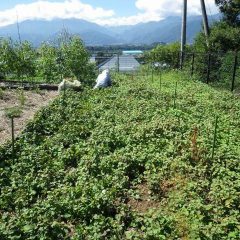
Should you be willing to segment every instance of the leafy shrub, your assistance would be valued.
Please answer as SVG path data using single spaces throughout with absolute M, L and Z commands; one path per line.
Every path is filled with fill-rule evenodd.
M 212 81 L 228 82 L 229 83 L 232 73 L 234 62 L 234 56 L 235 52 L 240 50 L 240 31 L 239 27 L 230 26 L 225 22 L 222 21 L 214 24 L 211 28 L 211 32 L 210 36 L 207 42 L 203 32 L 199 33 L 195 40 L 194 45 L 194 51 L 197 52 L 195 62 L 195 69 L 197 74 L 204 80 L 206 80 L 208 68 L 209 56 L 210 54 L 210 73 L 209 80 Z
M 148 56 L 147 56 L 150 62 L 158 62 L 161 64 L 166 64 L 175 69 L 179 68 L 180 56 L 180 43 L 178 42 L 174 43 L 165 45 L 159 45 L 151 51 L 150 52 Z M 190 48 L 188 45 L 187 48 L 188 52 L 190 49 Z M 185 57 L 185 61 L 187 61 L 187 54 Z

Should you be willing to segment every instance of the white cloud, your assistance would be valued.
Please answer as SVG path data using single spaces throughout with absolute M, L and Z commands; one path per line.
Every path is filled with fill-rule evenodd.
M 136 7 L 140 10 L 147 12 L 153 12 L 158 13 L 161 17 L 165 17 L 171 15 L 177 15 L 181 14 L 182 10 L 183 0 L 171 0 L 173 1 L 165 0 L 158 0 L 160 1 L 152 0 L 137 0 L 136 3 Z M 188 13 L 191 15 L 197 15 L 201 14 L 201 9 L 200 0 L 188 0 Z M 213 0 L 209 0 L 207 1 L 206 2 L 206 6 L 207 10 L 209 7 L 215 14 L 217 11 L 217 9 L 215 5 L 215 1 Z
M 83 19 L 103 25 L 110 25 L 114 26 L 119 25 L 131 25 L 144 22 L 154 21 L 158 21 L 168 16 L 181 15 L 183 0 L 136 0 L 135 5 L 138 10 L 138 14 L 126 17 L 117 17 L 113 9 L 108 10 L 101 8 L 95 8 L 91 5 L 82 3 L 83 0 L 66 0 L 63 2 L 49 2 L 46 0 L 39 0 L 30 4 L 17 4 L 14 8 L 3 11 L 0 11 L 0 27 L 15 23 L 17 20 L 17 14 L 19 22 L 30 19 L 43 19 L 50 20 L 56 18 L 61 18 L 65 19 L 70 18 L 74 18 Z M 188 15 L 197 15 L 201 14 L 200 0 L 188 0 Z M 206 6 L 208 10 L 211 9 L 211 15 L 218 12 L 213 0 L 208 0 Z
M 124 25 L 128 24 L 131 25 L 136 24 L 142 22 L 154 21 L 158 21 L 167 17 L 168 16 L 178 16 L 182 14 L 183 0 L 136 0 L 135 4 L 139 12 L 138 14 L 133 16 L 127 17 L 115 18 L 99 20 L 98 22 L 99 24 L 114 25 Z M 200 0 L 188 0 L 188 15 L 201 15 L 201 9 Z M 209 0 L 205 3 L 209 14 L 214 14 L 218 12 L 216 5 L 214 0 Z
M 11 24 L 16 23 L 18 17 L 19 22 L 30 19 L 43 19 L 50 20 L 56 18 L 61 18 L 65 19 L 70 18 L 75 18 L 88 20 L 94 22 L 100 19 L 108 18 L 114 16 L 115 14 L 113 10 L 106 10 L 102 8 L 95 8 L 88 4 L 84 4 L 79 0 L 66 0 L 63 2 L 49 2 L 44 0 L 40 0 L 30 4 L 17 4 L 14 8 L 2 11 L 0 11 L 0 26 L 5 26 Z
M 103 25 L 117 26 L 122 25 L 134 25 L 139 23 L 143 23 L 151 21 L 158 21 L 162 19 L 163 19 L 158 13 L 154 12 L 146 12 L 142 13 L 139 13 L 136 15 L 131 16 L 127 17 L 114 18 L 104 19 L 100 19 L 96 21 L 98 24 Z

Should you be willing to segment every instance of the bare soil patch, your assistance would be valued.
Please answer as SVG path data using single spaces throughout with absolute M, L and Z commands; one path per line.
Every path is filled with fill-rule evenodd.
M 158 209 L 161 207 L 165 208 L 164 207 L 167 203 L 169 199 L 169 194 L 173 192 L 183 190 L 187 183 L 187 179 L 183 176 L 176 174 L 177 175 L 173 177 L 160 183 L 159 184 L 159 188 L 158 192 L 151 191 L 148 186 L 146 182 L 145 182 L 141 184 L 137 185 L 135 190 L 138 194 L 138 198 L 132 198 L 132 197 L 129 199 L 128 204 L 132 209 L 132 210 L 138 212 L 136 213 L 144 214 L 148 212 L 150 210 Z
M 5 116 L 5 109 L 13 107 L 20 107 L 23 102 L 21 115 L 19 118 L 15 118 L 14 122 L 15 130 L 14 132 L 16 136 L 22 131 L 28 122 L 34 117 L 35 113 L 43 107 L 47 105 L 51 101 L 58 95 L 58 91 L 26 91 L 20 92 L 23 90 L 4 90 L 0 96 L 0 145 L 11 139 L 11 126 L 10 119 Z
M 148 210 L 157 208 L 160 206 L 160 202 L 156 200 L 152 199 L 150 190 L 149 189 L 146 183 L 144 183 L 137 186 L 137 190 L 139 193 L 139 197 L 138 199 L 132 198 L 129 200 L 128 204 L 132 209 L 133 210 L 139 213 L 145 214 Z

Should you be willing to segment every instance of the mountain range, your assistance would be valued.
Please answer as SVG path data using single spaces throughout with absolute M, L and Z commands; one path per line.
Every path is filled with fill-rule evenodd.
M 71 34 L 77 34 L 82 38 L 86 45 L 91 46 L 113 45 L 130 44 L 137 45 L 144 44 L 148 45 L 157 42 L 171 43 L 180 40 L 181 26 L 181 17 L 176 16 L 172 17 L 167 17 L 166 19 L 156 22 L 140 23 L 136 25 L 126 26 L 117 26 L 113 27 L 105 26 L 101 26 L 97 24 L 83 20 L 77 19 L 55 19 L 50 21 L 44 20 L 29 20 L 19 23 L 19 29 L 21 40 L 27 40 L 32 42 L 34 46 L 38 46 L 42 41 L 53 41 L 60 32 L 65 28 Z M 188 16 L 187 35 L 187 42 L 192 43 L 196 35 L 202 28 L 202 16 Z M 0 27 L 0 37 L 10 37 L 15 40 L 19 39 L 17 23 L 3 27 Z M 212 22 L 220 20 L 220 14 L 211 16 L 210 22 Z

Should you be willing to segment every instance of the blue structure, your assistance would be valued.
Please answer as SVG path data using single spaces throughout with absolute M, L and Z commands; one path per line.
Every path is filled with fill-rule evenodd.
M 143 54 L 143 51 L 139 50 L 126 50 L 121 53 L 124 55 L 138 55 Z

